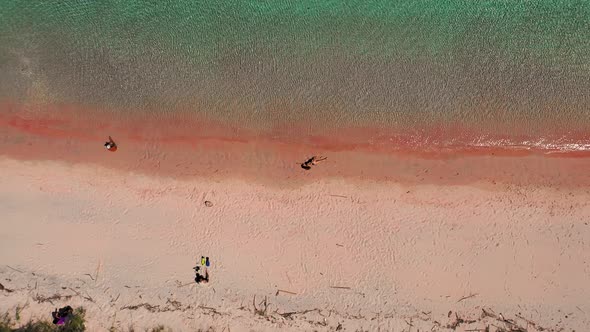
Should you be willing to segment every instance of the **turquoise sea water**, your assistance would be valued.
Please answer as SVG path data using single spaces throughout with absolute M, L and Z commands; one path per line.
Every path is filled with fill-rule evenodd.
M 19 101 L 40 100 L 50 103 L 68 103 L 140 114 L 147 117 L 179 112 L 216 118 L 237 125 L 265 130 L 295 122 L 306 122 L 328 126 L 380 126 L 394 129 L 435 125 L 456 124 L 510 133 L 516 130 L 534 134 L 549 130 L 562 132 L 590 130 L 590 51 L 590 1 L 434 1 L 187 1 L 7 1 L 0 2 L 0 98 Z

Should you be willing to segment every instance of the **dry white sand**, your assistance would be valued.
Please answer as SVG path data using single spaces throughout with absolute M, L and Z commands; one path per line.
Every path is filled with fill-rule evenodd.
M 232 179 L 217 181 L 154 178 L 90 166 L 50 162 L 28 162 L 0 159 L 0 283 L 6 288 L 0 291 L 0 312 L 21 310 L 21 322 L 33 317 L 50 317 L 51 309 L 65 305 L 86 307 L 88 331 L 151 327 L 162 324 L 176 331 L 214 330 L 219 331 L 330 330 L 363 331 L 436 331 L 510 328 L 511 322 L 532 331 L 586 330 L 590 323 L 590 194 L 588 190 L 510 186 L 404 186 L 393 183 L 320 181 L 297 188 L 281 189 Z M 211 257 L 211 282 L 207 285 L 195 285 L 192 267 L 202 254 Z M 267 297 L 267 310 L 259 303 Z M 483 309 L 492 316 L 481 319 Z M 212 201 L 213 207 L 205 207 L 204 200 Z

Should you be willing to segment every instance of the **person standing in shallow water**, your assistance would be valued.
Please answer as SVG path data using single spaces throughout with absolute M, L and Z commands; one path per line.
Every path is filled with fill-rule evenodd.
M 106 143 L 105 141 L 104 147 L 108 150 L 112 152 L 116 151 L 117 150 L 117 146 L 115 142 L 114 142 L 110 136 L 109 135 L 109 139 Z

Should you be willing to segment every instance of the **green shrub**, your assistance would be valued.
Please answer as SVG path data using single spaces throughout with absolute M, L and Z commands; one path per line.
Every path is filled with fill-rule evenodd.
M 20 327 L 15 327 L 15 324 L 8 313 L 6 313 L 0 317 L 0 332 L 85 332 L 85 309 L 81 308 L 74 309 L 74 312 L 69 322 L 63 326 L 55 326 L 52 322 L 45 320 L 31 321 Z
M 30 321 L 25 325 L 19 328 L 17 328 L 10 331 L 19 332 L 54 332 L 57 330 L 55 326 L 51 322 L 45 321 L 38 321 L 34 322 Z
M 11 318 L 10 317 L 8 313 L 6 313 L 0 317 L 0 332 L 12 332 L 11 328 L 12 324 Z
M 85 330 L 85 316 L 86 312 L 84 308 L 80 307 L 74 310 L 73 316 L 67 324 L 59 329 L 60 332 L 84 332 Z

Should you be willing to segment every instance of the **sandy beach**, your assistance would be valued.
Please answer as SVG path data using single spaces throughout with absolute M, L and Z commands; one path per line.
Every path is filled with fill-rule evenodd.
M 0 232 L 0 282 L 3 286 L 0 311 L 18 312 L 22 320 L 47 316 L 53 308 L 68 304 L 87 308 L 87 329 L 97 331 L 151 328 L 161 324 L 175 331 L 274 331 L 279 330 L 356 331 L 432 331 L 523 328 L 529 331 L 582 331 L 590 324 L 589 290 L 590 178 L 584 171 L 590 166 L 590 159 L 579 156 L 483 152 L 478 153 L 425 155 L 364 150 L 320 149 L 311 145 L 217 139 L 195 140 L 191 143 L 131 140 L 129 131 L 112 134 L 120 148 L 115 154 L 105 150 L 92 131 L 85 137 L 38 131 L 48 127 L 33 121 L 28 128 L 4 124 L 0 181 L 0 214 L 3 220 Z M 196 285 L 192 268 L 202 255 L 211 257 L 210 284 Z M 306 172 L 297 164 L 315 153 L 327 155 L 329 160 Z
M 0 331 L 16 332 L 32 321 L 51 324 L 53 310 L 66 306 L 85 311 L 86 332 L 170 331 L 344 331 L 581 332 L 590 330 L 590 83 L 590 1 L 312 1 L 139 1 L 13 1 L 0 1 Z M 194 268 L 203 256 L 210 258 L 209 283 L 196 283 Z M 328 159 L 306 170 L 301 164 L 317 155 Z

